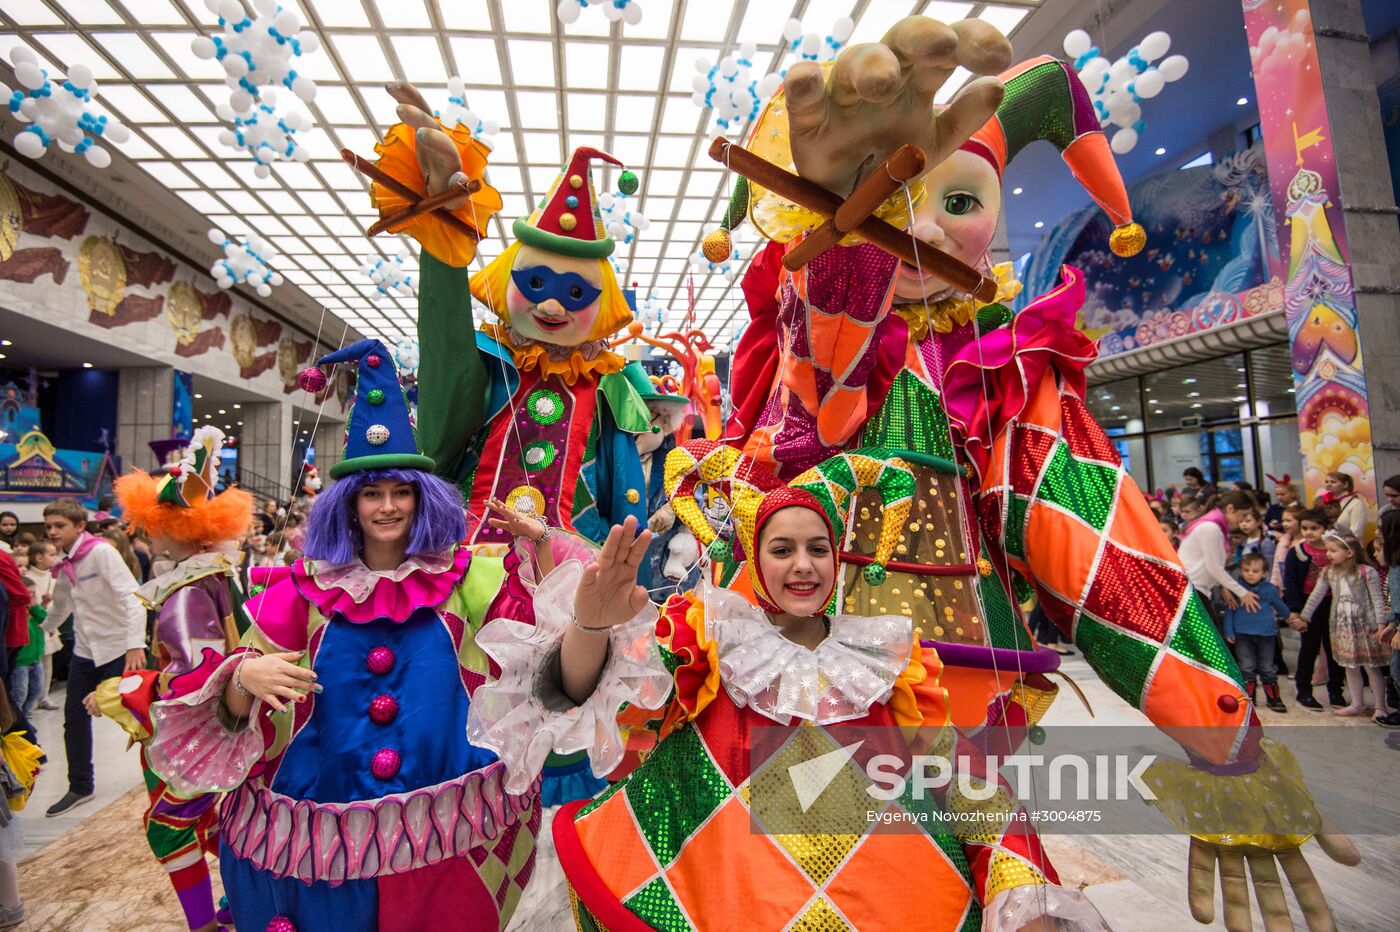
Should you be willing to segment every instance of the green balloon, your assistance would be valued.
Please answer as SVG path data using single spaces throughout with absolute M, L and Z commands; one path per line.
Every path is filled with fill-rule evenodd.
M 618 188 L 622 193 L 630 196 L 636 193 L 639 188 L 639 180 L 637 175 L 630 170 L 624 170 L 620 175 L 618 181 Z

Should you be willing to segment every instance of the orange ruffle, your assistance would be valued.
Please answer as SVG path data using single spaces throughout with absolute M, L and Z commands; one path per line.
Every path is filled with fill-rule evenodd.
M 941 727 L 949 721 L 949 707 L 946 689 L 940 685 L 942 663 L 934 649 L 922 647 L 917 637 L 911 648 L 909 663 L 894 684 L 888 706 L 898 725 Z
M 663 739 L 681 725 L 696 718 L 718 694 L 720 681 L 717 644 L 706 636 L 703 603 L 691 593 L 671 598 L 658 621 L 657 630 L 658 641 L 683 660 L 674 673 L 676 687 L 662 723 L 659 737 Z
M 152 535 L 169 537 L 189 544 L 216 543 L 235 539 L 248 530 L 253 518 L 253 500 L 250 494 L 240 489 L 228 489 L 189 508 L 158 501 L 159 479 L 138 469 L 115 480 L 114 491 L 125 519 Z
M 538 369 L 543 377 L 558 377 L 571 387 L 581 380 L 595 380 L 605 375 L 621 371 L 626 366 L 626 358 L 605 349 L 590 359 L 577 349 L 562 359 L 553 358 L 543 344 L 534 343 L 524 346 L 515 345 L 505 327 L 495 324 L 483 324 L 483 330 L 496 341 L 508 349 L 517 368 L 523 373 Z
M 462 170 L 468 177 L 481 183 L 480 189 L 460 208 L 450 213 L 485 237 L 491 216 L 503 209 L 501 194 L 484 180 L 490 149 L 459 125 L 451 129 L 443 128 L 461 153 Z M 477 242 L 463 235 L 436 212 L 430 212 L 389 228 L 390 233 L 405 233 L 417 240 L 428 253 L 449 266 L 460 268 L 467 266 L 475 256 Z M 424 192 L 426 184 L 416 153 L 416 130 L 401 122 L 390 128 L 384 140 L 375 146 L 378 168 L 413 191 Z M 374 181 L 371 185 L 371 201 L 383 217 L 410 206 L 409 200 Z

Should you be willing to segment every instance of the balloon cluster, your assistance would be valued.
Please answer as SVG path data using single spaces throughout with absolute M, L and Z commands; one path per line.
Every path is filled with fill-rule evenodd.
M 795 18 L 789 19 L 785 25 L 783 34 L 788 43 L 788 50 L 805 61 L 826 62 L 834 60 L 839 51 L 849 39 L 854 29 L 854 21 L 849 17 L 840 17 L 833 25 L 830 33 L 824 37 L 814 32 L 804 32 L 801 22 Z
M 228 289 L 237 284 L 245 284 L 254 289 L 260 297 L 269 297 L 272 288 L 282 284 L 284 278 L 270 267 L 277 255 L 267 242 L 256 236 L 250 236 L 246 243 L 227 237 L 221 230 L 214 228 L 209 231 L 209 239 L 223 250 L 224 257 L 211 266 L 210 272 L 221 289 Z
M 1167 84 L 1178 80 L 1186 74 L 1190 63 L 1185 56 L 1178 54 L 1163 58 L 1170 48 L 1172 38 L 1164 31 L 1151 32 L 1124 55 L 1110 63 L 1092 43 L 1091 37 L 1083 30 L 1073 30 L 1063 39 L 1064 52 L 1075 59 L 1074 66 L 1089 93 L 1101 127 L 1117 126 L 1110 139 L 1111 150 L 1119 154 L 1130 153 L 1147 127 L 1142 117 L 1142 102 L 1157 96 Z
M 314 32 L 304 31 L 297 12 L 280 7 L 275 0 L 254 0 L 255 15 L 250 17 L 241 0 L 205 0 L 206 7 L 218 17 L 219 33 L 211 37 L 201 35 L 193 40 L 192 49 L 199 58 L 217 60 L 224 68 L 230 93 L 228 103 L 217 106 L 218 117 L 233 126 L 219 136 L 224 144 L 248 152 L 255 161 L 255 175 L 267 178 L 273 161 L 306 161 L 310 154 L 296 143 L 295 133 L 311 128 L 307 118 L 296 111 L 283 116 L 277 113 L 275 87 L 285 87 L 306 103 L 313 100 L 317 89 L 313 79 L 296 71 L 293 60 L 302 55 L 316 52 L 320 42 Z
M 715 63 L 704 57 L 695 60 L 696 74 L 692 81 L 692 102 L 698 107 L 711 109 L 715 114 L 715 123 L 728 135 L 737 135 L 745 124 L 755 118 L 765 102 L 777 92 L 786 73 L 785 68 L 757 78 L 751 75 L 758 46 L 752 42 L 745 42 Z M 807 61 L 825 62 L 833 60 L 851 35 L 855 24 L 848 16 L 836 20 L 830 33 L 823 37 L 815 33 L 804 33 L 800 21 L 791 18 L 784 27 L 785 46 L 780 50 L 780 60 L 790 52 Z
M 642 9 L 638 0 L 560 0 L 555 9 L 557 17 L 563 24 L 571 24 L 577 21 L 583 9 L 589 6 L 602 6 L 605 17 L 612 22 L 621 21 L 634 26 L 642 20 Z
M 404 256 L 400 255 L 391 258 L 377 257 L 367 257 L 361 265 L 361 272 L 371 279 L 379 295 L 388 297 L 396 292 L 401 295 L 411 296 L 415 293 L 413 279 Z
M 71 66 L 65 81 L 51 80 L 30 49 L 18 45 L 10 54 L 16 78 L 23 89 L 12 89 L 0 82 L 0 90 L 8 99 L 9 110 L 21 121 L 29 124 L 15 137 L 14 146 L 26 158 L 37 159 L 44 154 L 51 143 L 56 142 L 63 151 L 81 154 L 95 168 L 106 168 L 111 162 L 110 151 L 95 144 L 100 137 L 119 144 L 129 139 L 129 130 L 114 119 L 94 113 L 92 97 L 98 90 L 90 68 L 81 64 Z
M 450 129 L 459 125 L 465 126 L 473 137 L 489 145 L 493 145 L 493 138 L 499 131 L 498 122 L 481 119 L 467 104 L 465 84 L 459 76 L 452 76 L 448 82 L 448 106 L 437 114 L 444 126 Z
M 650 225 L 648 218 L 638 211 L 631 210 L 628 205 L 629 195 L 621 190 L 617 192 L 599 194 L 598 201 L 600 217 L 609 236 L 625 245 L 633 242 L 637 234 L 648 229 Z
M 263 89 L 259 103 L 246 112 L 235 112 L 229 104 L 221 104 L 216 108 L 219 117 L 233 126 L 220 132 L 220 140 L 224 145 L 245 151 L 253 158 L 255 175 L 261 179 L 269 176 L 271 163 L 278 161 L 309 161 L 310 151 L 296 143 L 295 134 L 310 128 L 310 122 L 302 113 L 295 111 L 279 117 L 276 108 L 276 94 L 272 89 Z
M 394 361 L 402 379 L 416 376 L 421 356 L 419 341 L 414 336 L 402 335 L 396 342 L 393 348 Z

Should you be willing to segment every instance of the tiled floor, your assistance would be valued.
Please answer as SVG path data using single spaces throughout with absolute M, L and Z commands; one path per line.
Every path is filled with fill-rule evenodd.
M 183 927 L 177 905 L 160 870 L 146 850 L 138 819 L 144 805 L 135 751 L 127 752 L 125 736 L 111 722 L 94 722 L 98 799 L 63 818 L 45 819 L 42 811 L 65 790 L 61 712 L 40 713 L 36 722 L 50 757 L 30 805 L 21 815 L 26 833 L 26 859 L 21 865 L 21 887 L 31 914 L 20 930 L 179 932 Z M 1225 928 L 1220 923 L 1200 926 L 1191 919 L 1186 902 L 1186 838 L 1173 836 L 1046 836 L 1046 845 L 1066 884 L 1083 888 L 1113 929 L 1129 932 Z M 1394 929 L 1393 917 L 1400 911 L 1400 837 L 1371 835 L 1354 838 L 1364 860 L 1356 869 L 1333 864 L 1311 842 L 1305 850 L 1343 931 Z M 551 845 L 547 812 L 541 834 L 536 872 L 510 928 L 514 932 L 558 932 L 572 927 L 565 884 Z M 1081 687 L 1094 711 L 1093 718 L 1066 688 L 1050 711 L 1046 724 L 1139 724 L 1145 720 L 1103 686 L 1080 657 L 1067 657 L 1063 669 Z M 1365 720 L 1346 721 L 1293 709 L 1286 717 L 1263 711 L 1264 722 L 1368 728 L 1379 743 L 1383 732 Z M 1295 910 L 1296 928 L 1305 928 Z

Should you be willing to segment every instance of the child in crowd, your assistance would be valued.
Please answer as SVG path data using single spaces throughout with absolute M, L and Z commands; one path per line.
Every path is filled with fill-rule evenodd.
M 1252 702 L 1256 696 L 1256 675 L 1263 688 L 1268 708 L 1276 712 L 1288 711 L 1279 694 L 1276 660 L 1279 623 L 1286 621 L 1290 613 L 1277 588 L 1265 579 L 1269 564 L 1261 553 L 1249 552 L 1241 557 L 1239 573 L 1241 583 L 1258 597 L 1259 608 L 1252 612 L 1240 605 L 1224 610 L 1224 637 L 1233 649 Z
M 1246 540 L 1244 532 L 1240 529 L 1236 528 L 1230 530 L 1228 537 L 1229 553 L 1226 559 L 1226 569 L 1233 575 L 1238 573 L 1240 559 L 1245 551 Z
M 1270 578 L 1271 582 L 1282 591 L 1283 587 L 1283 564 L 1289 550 L 1301 540 L 1299 525 L 1299 516 L 1303 510 L 1302 506 L 1296 502 L 1283 509 L 1278 522 L 1280 529 L 1276 540 Z
M 57 551 L 54 545 L 46 540 L 37 540 L 29 548 L 29 565 L 25 575 L 34 583 L 34 599 L 31 604 L 31 613 L 35 604 L 49 612 L 56 583 L 51 570 L 57 558 Z M 44 647 L 41 663 L 40 690 L 34 707 L 43 710 L 54 710 L 59 707 L 49 699 L 48 693 L 52 679 L 53 656 L 61 650 L 62 642 L 56 627 L 65 619 L 56 617 L 51 624 L 46 619 L 44 623 Z
M 47 616 L 47 608 L 39 603 L 39 596 L 35 581 L 26 574 L 23 578 L 23 582 L 30 595 L 28 610 L 28 639 L 15 655 L 14 670 L 11 676 L 11 696 L 15 707 L 27 721 L 36 707 L 42 691 L 43 679 L 43 653 L 45 645 L 45 634 L 42 625 Z
M 1243 536 L 1240 555 L 1256 552 L 1265 558 L 1266 568 L 1272 565 L 1276 550 L 1276 543 L 1267 533 L 1259 512 L 1255 510 L 1246 510 L 1239 519 L 1239 530 Z
M 74 499 L 59 499 L 44 508 L 45 532 L 63 555 L 55 570 L 58 580 L 51 613 L 58 622 L 73 615 L 74 651 L 69 667 L 65 711 L 65 747 L 67 751 L 69 790 L 46 814 L 55 817 L 91 800 L 94 790 L 91 719 L 82 701 L 103 680 L 142 669 L 146 662 L 146 612 L 134 595 L 139 585 L 126 562 L 113 545 L 87 531 L 87 511 Z
M 1331 530 L 1323 537 L 1329 563 L 1319 577 L 1300 614 L 1290 619 L 1290 625 L 1301 629 L 1301 623 L 1315 617 L 1327 596 L 1331 594 L 1329 620 L 1331 650 L 1336 662 L 1344 668 L 1351 703 L 1335 712 L 1339 717 L 1364 715 L 1362 667 L 1368 670 L 1377 720 L 1386 719 L 1391 713 L 1383 685 L 1383 666 L 1390 662 L 1390 651 L 1383 649 L 1378 639 L 1383 620 L 1388 614 L 1382 603 L 1379 573 L 1365 562 L 1364 551 L 1359 541 L 1346 530 Z
M 1167 513 L 1159 518 L 1159 525 L 1169 540 L 1174 549 L 1179 545 L 1179 534 L 1177 522 L 1171 514 Z
M 1291 613 L 1289 624 L 1302 635 L 1295 674 L 1298 705 L 1313 711 L 1319 711 L 1324 707 L 1313 697 L 1313 673 L 1320 651 L 1325 650 L 1327 658 L 1329 704 L 1338 707 L 1344 707 L 1342 668 L 1335 662 L 1331 646 L 1329 625 L 1330 599 L 1325 595 L 1308 623 L 1301 625 L 1301 611 L 1315 589 L 1318 581 L 1329 560 L 1328 551 L 1322 540 L 1328 526 L 1326 515 L 1319 509 L 1306 509 L 1298 514 L 1300 540 L 1288 551 L 1283 570 L 1283 595 Z

